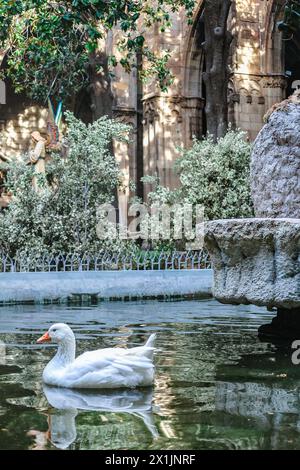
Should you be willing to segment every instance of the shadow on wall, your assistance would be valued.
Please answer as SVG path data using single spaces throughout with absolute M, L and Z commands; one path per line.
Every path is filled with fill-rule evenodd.
M 1 153 L 5 157 L 15 157 L 19 154 L 29 151 L 31 140 L 30 135 L 33 131 L 46 129 L 46 122 L 48 110 L 27 98 L 24 94 L 17 95 L 13 90 L 11 82 L 7 80 L 6 85 L 6 99 L 4 104 L 0 102 L 0 127 L 1 131 L 0 138 Z

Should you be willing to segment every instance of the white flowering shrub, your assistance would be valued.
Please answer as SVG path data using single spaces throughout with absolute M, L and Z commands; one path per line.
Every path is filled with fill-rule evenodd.
M 245 132 L 229 130 L 226 135 L 215 143 L 211 137 L 199 141 L 195 139 L 190 149 L 179 149 L 181 155 L 175 163 L 175 170 L 178 174 L 180 179 L 180 187 L 173 191 L 160 185 L 156 177 L 143 177 L 144 183 L 153 183 L 153 191 L 148 194 L 149 203 L 173 204 L 177 202 L 203 206 L 205 220 L 253 217 L 253 209 L 250 192 L 250 162 L 251 144 L 246 140 Z
M 171 190 L 161 185 L 158 178 L 154 176 L 146 176 L 141 180 L 146 184 L 151 184 L 153 189 L 148 195 L 148 204 L 166 205 L 173 206 L 180 203 L 183 209 L 193 206 L 193 220 L 196 225 L 196 207 L 203 208 L 203 216 L 205 220 L 252 217 L 254 216 L 250 192 L 250 161 L 251 145 L 247 140 L 244 132 L 240 131 L 229 130 L 226 135 L 215 143 L 211 137 L 199 141 L 195 139 L 190 149 L 179 149 L 181 154 L 175 164 L 175 170 L 179 176 L 181 184 L 177 190 Z M 172 229 L 176 224 L 175 214 L 171 221 L 171 238 L 167 241 L 163 239 L 150 243 L 152 247 L 159 249 L 185 249 L 187 240 L 185 235 L 185 239 L 179 240 L 174 239 L 172 235 Z M 145 223 L 149 222 L 146 215 Z
M 10 163 L 5 189 L 14 195 L 8 208 L 0 213 L 0 250 L 11 255 L 22 252 L 38 255 L 46 252 L 59 253 L 75 253 L 94 252 L 104 249 L 116 250 L 123 248 L 122 241 L 115 239 L 99 240 L 96 233 L 97 223 L 97 208 L 104 203 L 115 203 L 116 196 L 121 174 L 111 150 L 112 139 L 126 140 L 129 128 L 125 125 L 104 117 L 92 124 L 86 125 L 74 117 L 71 113 L 66 113 L 68 131 L 66 139 L 68 147 L 68 156 L 64 158 L 57 154 L 53 154 L 50 161 L 46 165 L 46 175 L 38 174 L 39 191 L 35 191 L 33 184 L 34 167 L 25 163 L 27 158 Z
M 195 140 L 191 149 L 187 150 L 181 150 L 181 156 L 177 161 L 175 167 L 179 175 L 181 184 L 177 197 L 190 203 L 203 205 L 205 220 L 252 217 L 253 211 L 250 192 L 250 161 L 251 145 L 246 139 L 245 132 L 229 130 L 226 135 L 215 143 L 211 137 L 200 141 Z

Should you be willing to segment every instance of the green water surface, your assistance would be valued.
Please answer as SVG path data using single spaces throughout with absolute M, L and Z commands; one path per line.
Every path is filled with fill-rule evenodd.
M 273 315 L 258 307 L 230 306 L 222 305 L 213 300 L 189 301 L 160 301 L 104 302 L 96 306 L 85 307 L 49 306 L 12 306 L 0 308 L 0 449 L 152 449 L 300 449 L 300 366 L 294 366 L 291 361 L 292 350 L 289 343 L 276 345 L 259 341 L 256 330 L 261 324 L 270 322 Z M 76 333 L 78 354 L 87 350 L 117 346 L 131 347 L 143 344 L 150 333 L 157 332 L 156 379 L 152 389 L 125 390 L 88 392 L 43 387 L 41 376 L 43 369 L 54 353 L 53 345 L 36 345 L 36 340 L 53 322 L 67 322 Z

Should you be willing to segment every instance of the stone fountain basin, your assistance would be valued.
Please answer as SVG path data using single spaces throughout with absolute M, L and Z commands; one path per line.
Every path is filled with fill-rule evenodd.
M 217 300 L 223 303 L 238 304 L 253 304 L 269 308 L 300 309 L 300 219 L 284 218 L 250 218 L 248 219 L 230 219 L 207 222 L 205 233 L 205 243 L 210 253 L 214 270 L 214 279 L 213 294 Z

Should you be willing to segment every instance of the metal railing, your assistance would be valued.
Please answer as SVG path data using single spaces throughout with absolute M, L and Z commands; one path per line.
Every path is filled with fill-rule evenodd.
M 123 270 L 172 270 L 195 269 L 210 269 L 211 265 L 208 252 L 204 249 L 197 251 L 175 252 L 169 253 L 165 252 L 143 251 L 133 254 L 112 253 L 104 252 L 96 254 L 86 254 L 82 255 L 70 254 L 65 255 L 61 254 L 56 256 L 47 254 L 37 257 L 32 257 L 21 255 L 12 258 L 4 254 L 0 254 L 0 272 L 56 272 L 61 271 L 65 272 L 88 271 Z

